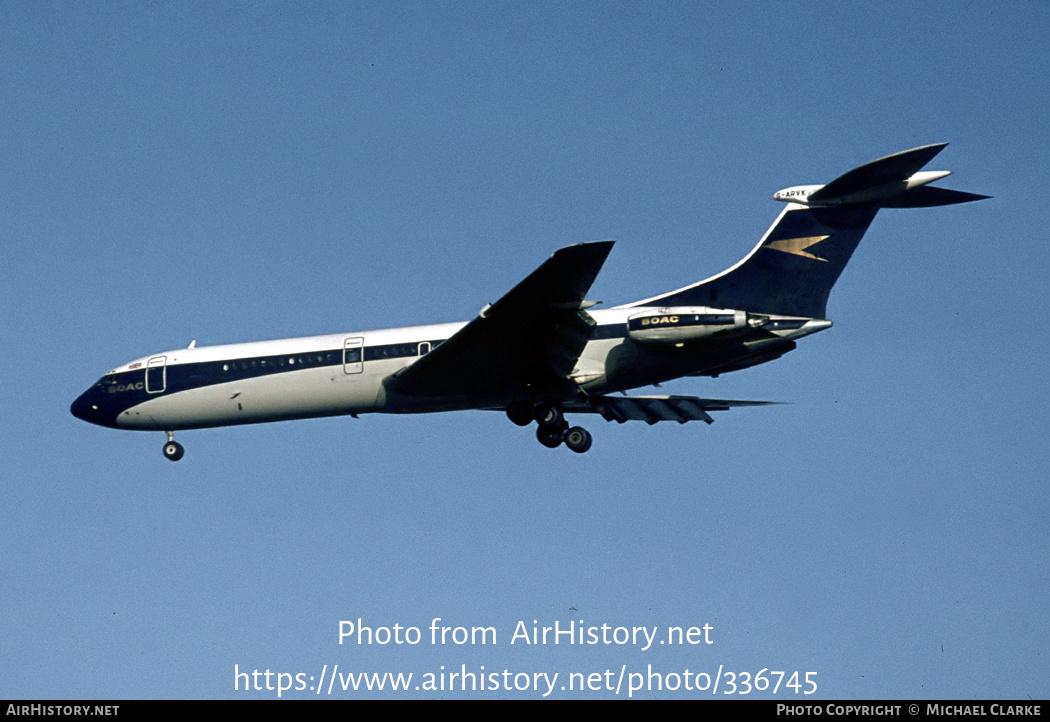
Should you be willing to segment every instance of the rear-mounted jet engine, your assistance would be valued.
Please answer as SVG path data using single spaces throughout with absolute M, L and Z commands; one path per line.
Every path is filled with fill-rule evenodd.
M 642 343 L 666 344 L 680 344 L 714 336 L 718 334 L 724 335 L 734 330 L 760 326 L 768 320 L 769 316 L 758 316 L 742 311 L 704 307 L 674 307 L 650 309 L 628 318 L 628 337 Z

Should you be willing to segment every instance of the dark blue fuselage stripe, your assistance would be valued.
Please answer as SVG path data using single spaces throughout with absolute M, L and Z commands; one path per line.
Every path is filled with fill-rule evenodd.
M 344 362 L 344 349 L 338 348 L 304 353 L 282 354 L 214 361 L 179 364 L 170 364 L 164 367 L 166 393 L 170 393 L 217 384 L 289 372 L 329 366 L 341 366 Z M 365 347 L 364 352 L 365 361 L 411 357 L 417 356 L 420 343 L 428 343 L 434 349 L 444 340 L 426 341 Z M 122 392 L 129 390 L 145 380 L 145 368 L 104 376 L 97 385 L 101 387 L 125 387 Z M 143 400 L 156 395 L 147 393 L 142 383 Z M 151 372 L 156 373 L 159 369 L 153 368 Z
M 302 353 L 288 353 L 254 357 L 168 365 L 149 368 L 151 389 L 158 389 L 163 374 L 163 392 L 149 393 L 146 383 L 146 367 L 104 376 L 75 402 L 74 406 L 94 422 L 115 427 L 117 417 L 126 410 L 151 399 L 193 389 L 290 372 L 344 365 L 344 353 L 360 353 L 360 348 L 336 348 Z M 419 356 L 419 345 L 429 344 L 431 349 L 437 348 L 445 339 L 370 346 L 363 348 L 364 362 Z M 627 335 L 626 323 L 596 326 L 592 338 L 621 338 Z M 362 358 L 358 354 L 345 360 L 357 364 Z

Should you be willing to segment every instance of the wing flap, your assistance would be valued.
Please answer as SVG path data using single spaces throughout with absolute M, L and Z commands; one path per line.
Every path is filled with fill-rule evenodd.
M 715 422 L 707 411 L 721 411 L 736 407 L 774 405 L 781 402 L 708 399 L 686 396 L 668 395 L 664 396 L 604 396 L 591 399 L 588 403 L 576 402 L 564 405 L 564 411 L 569 412 L 600 413 L 606 420 L 621 423 L 636 420 L 643 421 L 650 425 L 665 421 L 673 421 L 682 424 L 692 421 L 703 421 L 709 424 Z

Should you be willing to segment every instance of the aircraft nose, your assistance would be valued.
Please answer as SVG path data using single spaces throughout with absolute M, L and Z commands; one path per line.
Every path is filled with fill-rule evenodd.
M 84 421 L 91 421 L 91 411 L 97 411 L 97 406 L 93 409 L 90 401 L 87 397 L 89 393 L 85 392 L 76 399 L 71 405 L 70 410 L 73 416 Z
M 98 396 L 93 387 L 82 394 L 71 404 L 70 411 L 74 417 L 90 423 L 105 426 L 110 425 L 104 418 L 106 412 L 98 401 Z

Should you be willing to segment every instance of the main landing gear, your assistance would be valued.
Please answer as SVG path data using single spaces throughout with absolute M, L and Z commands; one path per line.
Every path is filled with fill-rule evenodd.
M 526 426 L 534 419 L 538 425 L 536 435 L 539 442 L 547 448 L 556 448 L 563 443 L 575 453 L 583 453 L 590 449 L 593 441 L 591 434 L 582 427 L 569 427 L 559 405 L 541 404 L 534 407 L 526 402 L 516 402 L 509 405 L 506 412 L 511 421 L 520 426 Z
M 163 448 L 163 453 L 166 458 L 172 461 L 178 461 L 184 456 L 185 450 L 183 446 L 177 442 L 174 441 L 173 432 L 167 431 L 168 441 Z

